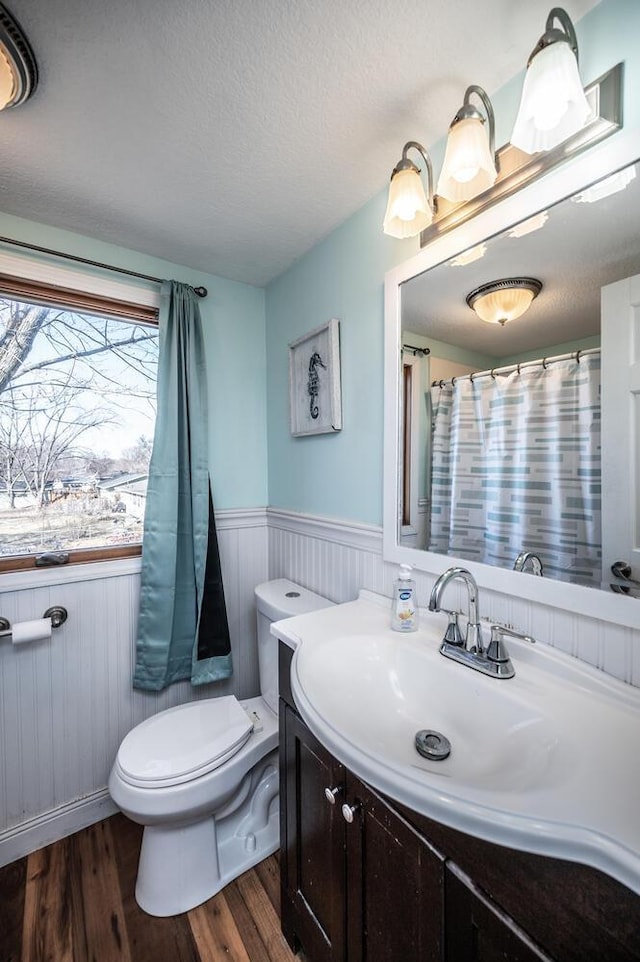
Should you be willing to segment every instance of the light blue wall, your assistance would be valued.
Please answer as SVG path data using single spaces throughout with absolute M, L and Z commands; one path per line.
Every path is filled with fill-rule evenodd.
M 265 402 L 266 384 L 265 333 L 265 290 L 194 270 L 68 232 L 0 213 L 0 235 L 158 277 L 178 280 L 208 289 L 208 298 L 199 301 L 205 334 L 209 383 L 210 425 L 210 461 L 214 500 L 217 509 L 264 506 L 267 502 L 267 458 Z
M 381 228 L 386 201 L 386 188 L 267 288 L 266 309 L 268 381 L 267 400 L 269 452 L 269 503 L 276 507 L 377 524 L 382 522 L 383 363 L 383 284 L 385 272 L 419 251 L 418 239 L 399 241 L 384 236 Z M 340 318 L 342 347 L 343 430 L 340 434 L 300 439 L 290 438 L 288 423 L 287 343 L 332 317 Z M 624 88 L 626 126 L 640 125 L 640 0 L 605 0 L 576 25 L 580 51 L 581 74 L 585 83 L 594 80 L 618 62 L 625 61 Z M 509 139 L 519 100 L 522 79 L 519 75 L 492 96 L 496 114 L 496 144 L 502 144 Z M 440 167 L 444 151 L 444 139 L 430 149 L 436 171 Z M 532 48 L 538 37 L 531 37 Z
M 382 278 L 390 265 L 405 258 L 401 245 L 380 233 L 386 201 L 382 194 L 370 202 L 267 289 L 267 356 L 268 374 L 267 407 L 269 431 L 269 502 L 272 506 L 367 522 L 381 518 L 381 487 L 383 398 L 381 389 L 383 366 L 383 299 Z M 340 319 L 343 429 L 340 433 L 292 439 L 289 432 L 288 367 L 288 343 L 299 335 L 327 322 L 332 316 Z

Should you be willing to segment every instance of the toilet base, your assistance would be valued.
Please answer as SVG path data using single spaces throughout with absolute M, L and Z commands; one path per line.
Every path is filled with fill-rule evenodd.
M 144 830 L 135 893 L 137 903 L 149 915 L 165 917 L 184 913 L 212 897 L 232 880 L 275 852 L 279 846 L 278 772 L 274 764 L 267 764 L 262 771 L 255 790 L 245 804 L 218 821 L 213 815 L 185 825 L 147 825 Z

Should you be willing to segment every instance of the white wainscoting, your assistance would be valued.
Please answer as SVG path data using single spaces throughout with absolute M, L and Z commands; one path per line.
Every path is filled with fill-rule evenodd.
M 382 528 L 273 509 L 217 512 L 218 532 L 234 660 L 234 675 L 228 682 L 194 691 L 186 681 L 157 694 L 134 691 L 131 686 L 139 586 L 139 563 L 129 561 L 0 576 L 0 614 L 15 622 L 40 617 L 48 606 L 59 603 L 68 609 L 69 621 L 54 633 L 51 641 L 16 647 L 0 639 L 0 866 L 106 816 L 114 810 L 106 789 L 109 771 L 122 737 L 133 726 L 157 711 L 192 699 L 229 692 L 245 698 L 258 692 L 258 683 L 253 586 L 269 578 L 287 577 L 337 602 L 351 601 L 362 587 L 390 596 L 396 566 L 382 562 Z M 485 590 L 480 599 L 482 616 L 521 629 L 629 683 L 640 686 L 640 632 L 571 614 Z M 425 604 L 433 582 L 427 575 L 416 572 L 420 600 Z
M 353 600 L 360 586 L 390 596 L 397 573 L 397 566 L 382 561 L 382 528 L 331 520 L 271 508 L 267 511 L 269 527 L 269 577 L 287 577 L 338 602 Z M 640 686 L 640 631 L 565 612 L 558 609 L 483 589 L 480 596 L 480 609 L 483 619 L 509 625 L 584 661 L 630 684 Z M 422 572 L 415 572 L 420 605 L 426 606 L 434 579 Z M 464 610 L 465 600 L 459 592 L 456 605 Z M 635 603 L 632 599 L 620 598 L 620 604 Z M 442 571 L 447 567 L 446 559 L 442 558 Z
M 217 525 L 235 672 L 228 681 L 194 690 L 188 682 L 179 683 L 158 694 L 135 691 L 131 686 L 139 592 L 139 561 L 114 562 L 41 571 L 19 572 L 0 576 L 0 613 L 12 623 L 41 617 L 49 605 L 63 605 L 69 611 L 66 624 L 53 632 L 51 641 L 13 646 L 8 640 L 0 640 L 0 866 L 114 812 L 105 786 L 120 741 L 131 728 L 156 711 L 196 698 L 228 693 L 248 698 L 258 692 L 258 678 L 253 588 L 268 577 L 268 547 L 265 509 L 216 512 Z

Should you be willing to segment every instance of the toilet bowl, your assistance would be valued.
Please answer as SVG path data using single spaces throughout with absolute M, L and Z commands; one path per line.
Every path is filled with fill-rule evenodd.
M 135 894 L 141 908 L 153 916 L 169 916 L 187 911 L 219 892 L 228 882 L 277 850 L 279 842 L 277 641 L 270 633 L 271 622 L 327 606 L 332 602 L 285 579 L 260 584 L 255 588 L 261 696 L 239 700 L 230 695 L 190 702 L 158 713 L 134 728 L 123 740 L 109 778 L 109 790 L 114 801 L 124 814 L 144 827 Z

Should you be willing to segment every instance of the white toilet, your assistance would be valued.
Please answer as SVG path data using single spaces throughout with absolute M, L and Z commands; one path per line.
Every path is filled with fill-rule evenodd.
M 269 633 L 272 621 L 328 606 L 332 602 L 287 580 L 281 579 L 258 585 L 255 590 L 261 696 L 239 701 L 232 695 L 191 702 L 156 714 L 133 729 L 123 740 L 110 775 L 109 790 L 116 805 L 132 820 L 145 826 L 139 863 L 135 895 L 139 906 L 154 917 L 180 914 L 207 900 L 237 876 L 278 849 L 279 840 L 278 771 L 278 641 Z

